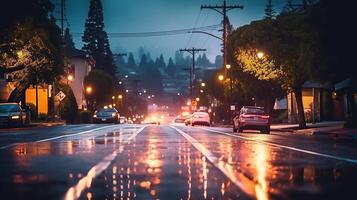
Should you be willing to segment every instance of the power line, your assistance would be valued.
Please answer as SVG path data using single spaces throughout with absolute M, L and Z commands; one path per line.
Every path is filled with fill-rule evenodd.
M 210 6 L 203 5 L 202 4 L 201 9 L 210 9 L 215 11 L 219 13 L 223 16 L 223 38 L 222 36 L 223 42 L 223 51 L 224 65 L 223 67 L 226 73 L 227 57 L 227 50 L 226 46 L 227 40 L 228 30 L 228 26 L 229 20 L 228 22 L 227 12 L 233 9 L 243 9 L 243 6 L 239 5 L 227 5 L 226 0 L 224 0 L 223 5 L 217 5 L 213 6 L 209 5 Z
M 193 32 L 191 31 L 196 31 L 198 30 L 203 31 L 216 30 L 221 27 L 221 24 L 217 24 L 219 25 L 213 25 L 196 28 L 184 29 L 180 29 L 164 31 L 145 32 L 125 33 L 108 33 L 108 37 L 113 38 L 117 38 L 144 37 L 150 37 L 163 36 L 172 35 L 187 34 Z M 82 33 L 76 32 L 72 32 L 72 36 L 75 37 L 80 37 L 84 34 Z
M 201 14 L 202 10 L 200 10 L 198 15 L 196 19 L 194 24 L 193 29 L 197 28 L 196 27 Z M 187 48 L 190 43 L 192 39 L 193 33 L 191 33 L 188 41 L 185 48 Z

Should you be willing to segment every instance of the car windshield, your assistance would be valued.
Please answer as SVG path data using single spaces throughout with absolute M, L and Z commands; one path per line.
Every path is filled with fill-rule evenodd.
M 4 105 L 0 105 L 0 113 L 14 112 L 18 112 L 20 111 L 20 107 L 18 105 L 14 104 L 2 104 Z
M 265 114 L 264 110 L 263 110 L 259 108 L 247 108 L 244 113 L 247 114 L 263 115 Z
M 112 113 L 117 111 L 113 108 L 106 108 L 108 109 L 102 108 L 104 109 L 101 109 L 97 112 L 100 113 Z
M 203 117 L 209 116 L 208 115 L 208 113 L 196 113 L 192 114 L 196 117 L 200 117 L 198 116 Z

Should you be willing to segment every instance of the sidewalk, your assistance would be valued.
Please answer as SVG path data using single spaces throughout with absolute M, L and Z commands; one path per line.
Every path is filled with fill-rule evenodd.
M 307 128 L 305 129 L 300 129 L 298 128 L 298 124 L 290 124 L 272 125 L 271 128 L 274 131 L 285 132 L 289 132 L 295 134 L 308 135 L 312 135 L 316 136 L 320 135 L 329 136 L 337 138 L 352 138 L 357 139 L 357 129 L 352 129 L 344 128 L 343 126 L 344 122 L 342 121 L 333 121 L 331 122 L 321 122 L 313 124 L 309 123 L 307 124 Z

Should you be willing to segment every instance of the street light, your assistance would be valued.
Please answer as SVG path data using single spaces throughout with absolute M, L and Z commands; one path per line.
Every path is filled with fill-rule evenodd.
M 115 96 L 112 96 L 113 101 L 115 98 Z
M 73 79 L 73 75 L 69 74 L 67 77 L 67 80 L 71 82 Z
M 223 81 L 224 79 L 224 77 L 221 73 L 218 77 L 218 78 L 219 81 Z
M 122 99 L 123 97 L 120 93 L 118 96 L 119 99 Z
M 87 86 L 86 88 L 86 92 L 87 94 L 91 94 L 92 92 L 92 87 L 91 86 Z
M 199 96 L 198 98 L 197 96 L 196 101 L 199 102 L 200 100 Z
M 260 59 L 264 57 L 264 53 L 260 51 L 257 53 L 257 57 Z
M 203 81 L 201 84 L 202 87 L 205 87 L 206 85 Z
M 226 69 L 230 69 L 231 67 L 230 63 L 229 65 L 228 63 L 226 66 Z

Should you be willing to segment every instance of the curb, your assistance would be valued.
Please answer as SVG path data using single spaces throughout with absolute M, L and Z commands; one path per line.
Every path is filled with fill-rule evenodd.
M 329 132 L 319 131 L 315 131 L 311 133 L 313 134 L 311 135 L 316 136 L 330 136 L 336 138 L 342 138 L 357 139 L 357 134 L 351 134 L 343 133 Z

